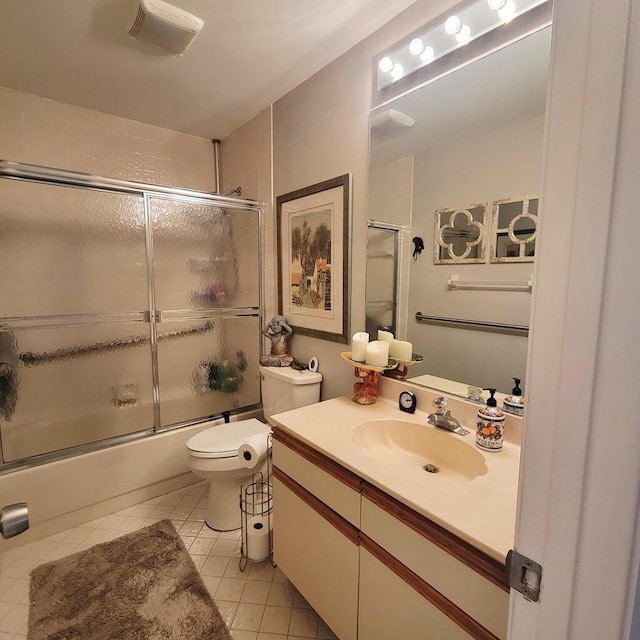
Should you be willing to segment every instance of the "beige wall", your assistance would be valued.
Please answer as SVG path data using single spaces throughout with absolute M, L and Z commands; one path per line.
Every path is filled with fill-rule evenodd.
M 454 4 L 451 0 L 419 0 L 396 18 L 278 101 L 273 105 L 274 155 L 274 197 L 347 173 L 353 175 L 353 210 L 351 264 L 351 333 L 365 329 L 365 295 L 368 159 L 368 122 L 371 103 L 372 71 L 375 55 L 398 40 L 439 15 Z M 349 393 L 354 379 L 352 370 L 340 358 L 340 351 L 348 350 L 349 346 L 294 334 L 291 351 L 298 360 L 307 361 L 313 354 L 318 356 L 323 379 L 322 398 L 326 399 Z
M 117 117 L 0 87 L 0 159 L 28 163 L 88 173 L 96 175 L 210 191 L 215 187 L 212 141 L 123 118 Z
M 277 304 L 277 292 L 273 276 L 276 266 L 276 255 L 273 208 L 272 137 L 272 109 L 268 108 L 225 138 L 221 144 L 221 193 L 227 193 L 240 186 L 242 190 L 241 197 L 256 200 L 263 206 L 263 221 L 264 225 L 263 244 L 263 298 L 266 311 L 266 321 L 273 314 Z M 271 348 L 265 345 L 266 353 Z

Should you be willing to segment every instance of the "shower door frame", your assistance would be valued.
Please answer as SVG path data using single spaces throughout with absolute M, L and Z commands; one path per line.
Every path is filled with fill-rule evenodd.
M 398 312 L 399 272 L 400 260 L 399 256 L 400 250 L 400 237 L 402 230 L 402 226 L 397 224 L 390 223 L 373 220 L 368 220 L 367 225 L 367 236 L 370 229 L 393 233 L 393 245 L 394 249 L 393 260 L 393 283 L 392 300 L 390 301 L 392 316 L 392 324 L 386 330 L 396 334 L 398 323 Z M 366 291 L 365 294 L 365 316 L 367 311 L 367 304 L 372 302 L 366 300 Z M 367 255 L 367 269 L 369 269 L 369 261 L 371 258 Z M 368 244 L 367 246 L 367 252 L 368 254 Z M 377 328 L 382 329 L 382 327 Z
M 59 316 L 9 317 L 1 318 L 11 328 L 42 328 L 55 326 L 92 325 L 101 324 L 107 320 L 114 322 L 139 322 L 150 324 L 150 341 L 154 427 L 133 432 L 5 463 L 0 437 L 0 475 L 22 469 L 91 452 L 189 426 L 232 412 L 231 410 L 210 416 L 188 420 L 166 426 L 160 425 L 160 393 L 157 343 L 158 339 L 157 324 L 162 321 L 163 315 L 155 306 L 153 232 L 150 206 L 153 198 L 255 212 L 258 217 L 257 257 L 258 273 L 258 306 L 223 308 L 212 310 L 187 309 L 167 314 L 169 319 L 222 319 L 230 317 L 257 317 L 259 326 L 263 324 L 264 311 L 262 275 L 260 271 L 263 263 L 263 206 L 255 200 L 236 198 L 190 189 L 125 180 L 0 159 L 0 179 L 8 179 L 138 196 L 142 198 L 144 208 L 146 261 L 148 290 L 148 309 L 140 312 L 117 313 L 79 314 L 68 316 L 63 325 Z M 234 411 L 248 411 L 259 408 L 260 403 L 234 409 Z M 258 353 L 262 356 L 263 346 L 259 333 L 254 337 L 258 343 Z

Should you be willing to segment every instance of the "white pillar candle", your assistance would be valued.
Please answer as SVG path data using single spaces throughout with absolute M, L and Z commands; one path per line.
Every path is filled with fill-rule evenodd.
M 364 362 L 366 354 L 366 347 L 369 341 L 369 334 L 365 332 L 357 332 L 352 336 L 351 351 L 351 359 L 358 362 Z
M 372 341 L 367 344 L 366 348 L 365 363 L 370 366 L 382 367 L 387 366 L 388 362 L 389 347 L 389 343 L 385 341 Z
M 378 330 L 378 334 L 377 337 L 378 341 L 384 341 L 390 344 L 393 341 L 394 337 L 393 333 L 381 330 Z
M 412 361 L 413 350 L 412 343 L 406 341 L 402 341 L 394 339 L 390 345 L 389 355 L 393 358 L 404 361 Z

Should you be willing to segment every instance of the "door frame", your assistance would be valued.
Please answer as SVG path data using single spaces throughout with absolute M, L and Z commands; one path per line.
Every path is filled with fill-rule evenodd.
M 632 115 L 640 111 L 639 69 L 640 0 L 555 0 L 541 206 L 542 214 L 539 254 L 536 260 L 527 374 L 527 407 L 522 451 L 515 549 L 543 565 L 540 601 L 534 604 L 512 589 L 508 638 L 520 640 L 629 637 L 635 603 L 639 550 L 637 544 L 640 442 L 638 426 L 640 359 L 631 357 L 640 314 L 640 300 L 632 280 L 640 270 L 638 252 L 623 250 L 640 226 L 632 201 L 638 200 L 639 132 Z

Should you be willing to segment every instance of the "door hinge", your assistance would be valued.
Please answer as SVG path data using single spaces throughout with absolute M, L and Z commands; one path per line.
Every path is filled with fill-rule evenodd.
M 506 569 L 509 586 L 521 593 L 529 600 L 536 602 L 539 600 L 542 566 L 529 558 L 521 554 L 512 548 L 508 553 L 506 559 Z

